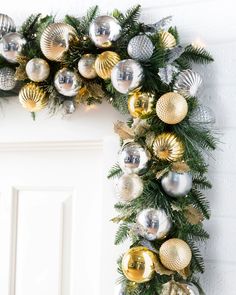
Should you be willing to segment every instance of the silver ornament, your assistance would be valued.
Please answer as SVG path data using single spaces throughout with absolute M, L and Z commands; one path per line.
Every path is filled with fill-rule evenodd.
M 50 69 L 49 65 L 44 59 L 38 58 L 32 58 L 26 65 L 26 71 L 27 75 L 30 80 L 35 82 L 39 82 L 43 81 L 47 79 L 50 73 Z
M 201 85 L 202 81 L 202 80 L 201 76 L 197 73 L 189 69 L 181 72 L 180 73 L 177 77 L 177 78 L 174 84 L 174 90 L 179 93 L 183 95 L 188 97 L 191 96 L 195 96 L 200 85 Z
M 119 284 L 115 286 L 114 293 L 114 295 L 126 295 L 125 291 L 125 287 L 124 283 L 119 283 Z
M 149 241 L 165 238 L 169 231 L 170 231 L 172 224 L 171 220 L 167 215 L 163 209 L 158 209 L 148 208 L 150 209 L 145 209 L 140 212 L 137 216 L 136 223 L 140 231 L 139 234 Z
M 189 291 L 189 295 L 200 295 L 198 288 L 193 284 L 189 283 L 190 284 L 186 284 L 187 290 Z
M 124 202 L 128 202 L 138 197 L 142 194 L 143 190 L 143 183 L 141 178 L 136 174 L 123 174 L 118 180 L 116 184 L 116 193 L 120 201 Z
M 13 90 L 16 85 L 15 75 L 15 71 L 11 68 L 7 67 L 4 67 L 0 69 L 0 89 L 6 91 Z
M 167 55 L 167 63 L 170 64 L 172 63 L 181 56 L 185 49 L 181 46 L 179 45 L 177 46 L 172 49 L 170 49 Z
M 143 74 L 143 70 L 141 66 L 137 61 L 130 59 L 125 59 L 127 60 L 123 60 L 116 64 L 116 66 L 112 69 L 111 76 L 111 80 L 114 87 L 118 92 L 125 94 L 139 86 L 142 80 Z
M 160 68 L 158 74 L 160 78 L 163 83 L 170 84 L 173 79 L 175 74 L 178 73 L 179 70 L 174 66 L 170 65 L 168 65 L 164 68 Z
M 94 55 L 90 54 L 84 54 L 80 60 L 79 59 L 78 65 L 78 69 L 80 74 L 85 78 L 89 79 L 93 79 L 98 76 L 97 75 L 95 68 L 95 62 L 96 58 Z
M 119 157 L 118 159 L 119 165 L 123 172 L 128 174 L 133 173 L 142 173 L 147 167 L 148 162 L 150 158 L 149 152 L 145 150 L 139 143 L 135 142 L 129 142 L 124 145 L 119 153 Z
M 63 68 L 56 73 L 54 80 L 54 85 L 58 92 L 63 95 L 69 97 L 77 95 L 78 92 L 81 87 L 81 82 L 76 72 L 70 70 L 66 68 Z
M 104 15 L 106 16 L 100 16 L 95 19 L 91 24 L 89 28 L 89 35 L 91 39 L 95 44 L 98 47 L 103 48 L 107 48 L 111 46 L 113 41 L 115 41 L 120 37 L 121 31 L 121 27 L 117 20 L 114 18 L 110 16 Z
M 145 35 L 139 35 L 134 37 L 129 41 L 127 50 L 130 57 L 137 60 L 144 61 L 149 60 L 152 55 L 154 50 L 154 46 L 151 40 Z
M 162 177 L 161 182 L 162 187 L 166 193 L 168 195 L 172 197 L 182 197 L 188 194 L 192 187 L 192 177 L 191 173 L 187 172 L 180 173 L 173 171 L 169 171 L 167 174 Z
M 17 61 L 17 59 L 21 52 L 24 44 L 27 42 L 25 40 L 19 33 L 13 32 L 5 34 L 0 41 L 0 53 L 8 62 L 12 63 L 16 63 Z
M 189 120 L 192 123 L 209 124 L 214 124 L 215 122 L 215 117 L 214 113 L 211 108 L 208 107 L 203 105 L 199 105 L 193 112 Z
M 144 25 L 144 28 L 146 32 L 148 32 L 153 33 L 157 31 L 166 29 L 166 28 L 172 20 L 172 16 L 168 16 L 164 18 L 157 22 L 153 24 Z
M 3 14 L 0 14 L 0 38 L 6 34 L 10 32 L 14 32 L 16 28 L 15 24 L 12 18 L 7 15 Z
M 64 100 L 63 104 L 63 108 L 65 115 L 69 115 L 75 112 L 76 108 L 75 102 L 72 100 Z

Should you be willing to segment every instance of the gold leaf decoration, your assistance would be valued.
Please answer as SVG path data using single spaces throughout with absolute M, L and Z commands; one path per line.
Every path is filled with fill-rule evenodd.
M 23 81 L 27 79 L 28 77 L 26 73 L 26 65 L 30 59 L 28 57 L 21 55 L 19 57 L 18 55 L 17 62 L 19 65 L 16 69 L 15 76 L 15 80 L 19 81 Z
M 158 257 L 157 260 L 157 261 L 155 265 L 155 269 L 156 273 L 160 274 L 161 275 L 170 275 L 174 274 L 174 272 L 164 267 L 161 263 Z
M 184 284 L 179 283 L 174 281 L 175 280 L 172 280 L 163 285 L 163 286 L 162 290 L 161 295 L 191 295 L 191 294 L 186 285 Z
M 157 172 L 156 175 L 156 179 L 159 180 L 161 178 L 163 178 L 161 177 L 169 171 L 169 168 L 164 168 L 166 169 L 163 169 Z
M 182 270 L 177 271 L 179 274 L 180 275 L 184 278 L 182 279 L 187 279 L 191 274 L 190 265 L 187 266 L 187 267 Z
M 176 162 L 172 164 L 171 170 L 178 173 L 185 173 L 190 171 L 190 169 L 188 165 L 184 162 Z
M 139 137 L 144 135 L 148 132 L 147 131 L 150 127 L 150 126 L 147 122 L 146 120 L 142 120 L 142 119 L 137 118 L 135 119 L 134 120 L 132 126 L 132 130 L 133 130 L 135 135 L 139 136 Z
M 122 140 L 132 139 L 134 138 L 134 134 L 133 130 L 129 127 L 128 127 L 126 123 L 119 121 L 117 121 L 114 125 L 114 132 L 119 135 Z
M 194 225 L 201 223 L 204 219 L 204 217 L 202 213 L 197 209 L 190 205 L 188 206 L 184 209 L 184 214 L 189 223 L 193 224 Z

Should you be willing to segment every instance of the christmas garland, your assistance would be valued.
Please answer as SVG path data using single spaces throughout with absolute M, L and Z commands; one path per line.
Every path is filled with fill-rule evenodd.
M 119 213 L 112 221 L 120 224 L 114 242 L 118 244 L 129 238 L 132 246 L 118 261 L 118 270 L 121 276 L 116 294 L 136 295 L 175 294 L 195 295 L 203 293 L 196 274 L 204 272 L 204 265 L 198 245 L 199 241 L 208 240 L 208 234 L 203 228 L 202 220 L 210 218 L 209 205 L 202 190 L 212 187 L 206 176 L 208 167 L 205 161 L 205 153 L 216 148 L 216 140 L 211 131 L 214 118 L 211 110 L 200 103 L 196 96 L 199 87 L 202 81 L 200 75 L 191 69 L 193 63 L 205 64 L 213 61 L 211 55 L 203 48 L 194 45 L 180 46 L 177 28 L 168 26 L 172 17 L 165 18 L 154 24 L 146 24 L 139 22 L 140 6 L 136 6 L 125 13 L 115 10 L 109 15 L 98 16 L 98 7 L 91 8 L 85 17 L 79 18 L 67 15 L 63 21 L 57 23 L 54 16 L 43 17 L 39 14 L 30 16 L 17 32 L 13 19 L 0 13 L 0 97 L 4 98 L 17 95 L 22 106 L 33 114 L 48 106 L 51 113 L 62 108 L 67 115 L 73 113 L 77 105 L 101 103 L 105 99 L 122 113 L 129 113 L 132 117 L 127 123 L 118 122 L 113 126 L 121 141 L 121 149 L 118 162 L 110 171 L 109 178 L 118 177 L 116 188 L 119 201 L 115 206 Z

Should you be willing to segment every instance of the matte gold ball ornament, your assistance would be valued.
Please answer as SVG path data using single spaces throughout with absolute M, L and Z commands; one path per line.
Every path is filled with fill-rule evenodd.
M 102 53 L 96 58 L 95 65 L 95 69 L 98 76 L 103 79 L 109 79 L 111 76 L 111 72 L 114 67 L 120 60 L 120 58 L 118 54 L 112 51 L 106 51 Z
M 133 282 L 139 283 L 143 283 L 148 281 L 151 280 L 155 272 L 155 266 L 157 262 L 157 258 L 155 254 L 151 251 L 145 247 L 140 246 L 138 247 L 134 247 L 128 250 L 124 255 L 122 261 L 122 270 L 127 279 Z
M 152 93 L 137 91 L 130 93 L 130 95 L 128 101 L 128 108 L 130 113 L 132 117 L 137 118 L 138 118 L 149 115 L 152 111 L 153 106 L 154 96 Z
M 96 56 L 92 54 L 86 54 L 82 56 L 78 63 L 78 68 L 80 75 L 87 79 L 93 79 L 97 77 L 97 74 L 95 68 L 95 64 Z
M 47 79 L 50 73 L 50 69 L 49 65 L 44 59 L 38 58 L 32 58 L 26 65 L 26 71 L 28 78 L 32 81 L 37 82 L 41 82 Z

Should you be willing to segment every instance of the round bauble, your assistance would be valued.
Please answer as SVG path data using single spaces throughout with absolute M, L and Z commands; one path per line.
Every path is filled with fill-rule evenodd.
M 160 39 L 160 43 L 162 47 L 166 49 L 170 49 L 176 46 L 176 40 L 174 36 L 171 33 L 164 31 L 159 34 Z
M 41 82 L 47 79 L 50 73 L 50 69 L 49 65 L 44 59 L 38 58 L 32 58 L 26 65 L 26 73 L 29 79 L 35 82 Z
M 190 172 L 185 172 L 181 173 L 173 171 L 169 171 L 167 174 L 162 177 L 161 182 L 162 187 L 166 194 L 172 197 L 182 197 L 188 194 L 192 187 L 192 176 Z
M 156 111 L 157 115 L 164 123 L 169 124 L 175 124 L 179 123 L 186 117 L 188 110 L 188 105 L 186 99 L 181 95 L 177 93 L 172 92 L 168 92 L 160 97 L 157 102 L 156 107 Z
M 147 61 L 152 55 L 154 51 L 154 46 L 152 43 L 152 42 L 148 36 L 144 35 L 139 35 L 134 37 L 129 41 L 127 50 L 130 57 L 137 60 L 142 61 Z
M 71 26 L 67 24 L 63 23 L 52 23 L 45 29 L 41 37 L 40 42 L 40 46 L 42 51 L 46 58 L 53 61 L 62 61 L 64 53 L 69 49 L 70 42 L 74 39 L 75 39 L 77 35 L 75 29 Z
M 17 63 L 17 59 L 19 56 L 25 43 L 26 43 L 25 39 L 18 33 L 14 32 L 10 32 L 10 33 L 5 34 L 0 41 L 0 53 L 8 62 L 13 63 Z
M 128 202 L 138 197 L 142 194 L 143 190 L 143 182 L 141 178 L 136 174 L 123 174 L 118 180 L 116 184 L 116 193 L 120 201 L 124 202 Z
M 74 100 L 66 100 L 68 99 L 64 100 L 63 105 L 64 114 L 66 115 L 70 115 L 75 112 L 76 108 L 76 104 L 75 104 Z
M 15 24 L 12 18 L 7 15 L 4 14 L 0 14 L 0 38 L 6 34 L 10 32 L 14 32 L 16 28 Z
M 109 79 L 111 76 L 111 72 L 114 67 L 120 60 L 120 58 L 118 54 L 112 51 L 106 51 L 102 53 L 96 58 L 95 64 L 95 68 L 97 75 L 103 79 Z
M 140 173 L 144 172 L 147 167 L 150 156 L 149 154 L 139 143 L 135 142 L 130 142 L 124 145 L 119 153 L 119 157 L 118 159 L 119 165 L 123 172 L 128 174 L 135 173 Z
M 120 37 L 121 31 L 121 27 L 117 20 L 114 18 L 110 16 L 104 15 L 106 16 L 100 16 L 95 19 L 91 24 L 89 28 L 89 35 L 91 39 L 95 44 L 98 47 L 103 48 L 107 48 L 111 46 L 113 41 L 115 41 Z
M 200 105 L 196 107 L 192 113 L 189 119 L 189 120 L 191 123 L 204 124 L 214 124 L 215 122 L 215 117 L 214 113 L 211 108 L 208 107 L 203 105 Z
M 141 66 L 137 61 L 131 59 L 127 59 L 119 62 L 113 69 L 111 75 L 111 80 L 114 87 L 118 92 L 125 94 L 139 86 L 142 80 L 143 76 L 143 70 Z
M 139 283 L 143 283 L 148 281 L 151 280 L 155 272 L 155 266 L 157 262 L 157 259 L 155 254 L 148 249 L 144 247 L 136 247 L 129 249 L 124 255 L 122 261 L 122 270 L 127 279 L 133 282 Z
M 81 87 L 81 82 L 79 77 L 76 72 L 73 71 L 66 68 L 63 68 L 57 72 L 54 78 L 54 85 L 58 92 L 63 95 L 66 96 L 71 97 L 77 95 L 78 92 Z
M 78 68 L 80 75 L 87 79 L 93 79 L 97 77 L 97 74 L 95 68 L 95 63 L 96 57 L 92 54 L 86 54 L 82 56 L 78 63 Z
M 168 269 L 175 271 L 179 271 L 184 269 L 185 268 L 190 264 L 192 256 L 192 253 L 190 248 L 188 244 L 184 241 L 180 239 L 173 238 L 168 240 L 161 245 L 159 252 L 160 259 L 162 264 Z
M 128 108 L 131 116 L 135 118 L 141 118 L 148 115 L 152 112 L 153 107 L 154 95 L 150 93 L 146 92 L 136 91 L 132 93 L 131 93 L 128 100 Z
M 140 212 L 137 216 L 136 222 L 138 230 L 139 230 L 139 234 L 149 241 L 153 241 L 153 240 L 165 238 L 171 228 L 172 223 L 170 218 L 168 217 L 163 209 L 158 209 L 148 208 L 150 209 L 145 209 Z
M 15 71 L 11 68 L 7 67 L 4 67 L 0 69 L 0 89 L 6 91 L 8 91 L 14 89 L 16 85 L 15 75 Z

